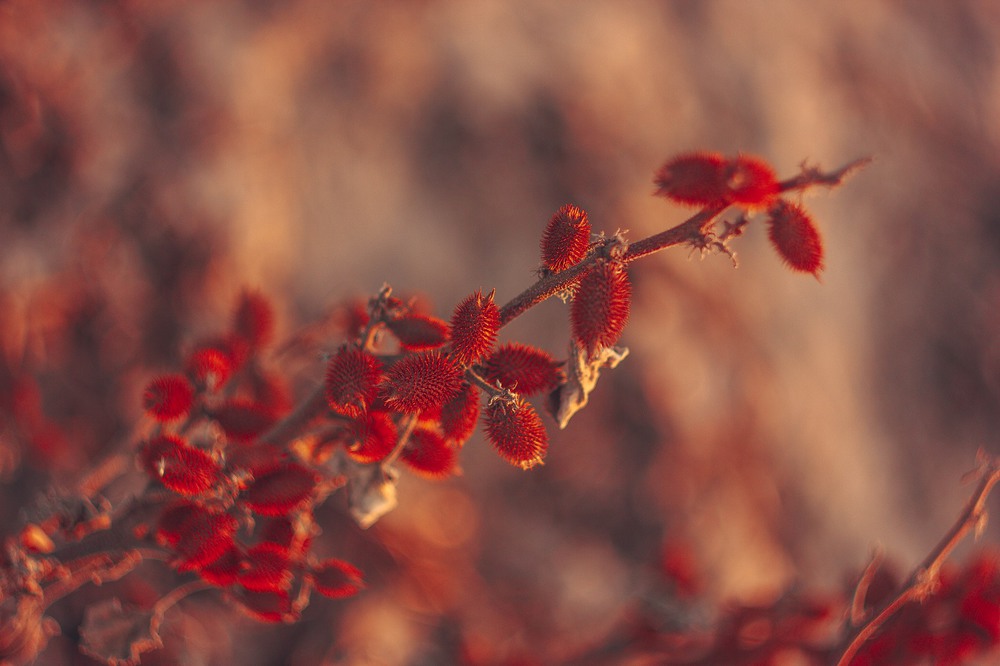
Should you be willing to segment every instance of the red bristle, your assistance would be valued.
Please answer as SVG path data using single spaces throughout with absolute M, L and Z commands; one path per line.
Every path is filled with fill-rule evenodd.
M 547 433 L 541 419 L 530 405 L 519 399 L 510 400 L 494 399 L 487 408 L 485 424 L 485 429 L 488 437 L 500 455 L 509 462 L 524 469 L 528 469 L 542 463 L 548 447 Z
M 700 206 L 717 206 L 729 203 L 730 192 L 727 186 L 725 170 L 727 160 L 718 153 L 698 152 L 678 156 L 667 162 L 657 171 L 654 181 L 658 188 L 655 194 L 682 204 Z
M 325 596 L 336 599 L 349 597 L 354 595 L 364 588 L 363 576 L 356 567 L 345 561 L 331 558 L 324 561 L 313 567 L 311 571 L 311 579 L 316 590 Z
M 190 355 L 186 364 L 187 373 L 195 384 L 212 392 L 223 386 L 234 370 L 232 362 L 228 355 L 215 347 L 202 347 L 197 349 Z
M 172 504 L 163 510 L 158 521 L 156 535 L 157 539 L 164 544 L 175 545 L 181 537 L 182 529 L 186 522 L 194 516 L 204 511 L 201 506 L 187 501 L 182 501 Z
M 586 349 L 590 358 L 594 358 L 600 349 L 610 347 L 615 344 L 623 331 L 629 316 L 631 296 L 631 286 L 626 272 L 622 264 L 606 261 L 599 261 L 582 279 L 574 296 L 571 311 L 571 326 L 574 338 Z
M 459 390 L 462 380 L 462 371 L 450 357 L 444 356 L 436 351 L 404 357 L 398 361 L 387 371 L 383 394 L 387 406 L 394 410 L 411 413 L 439 406 L 454 395 Z
M 213 561 L 198 570 L 198 576 L 210 584 L 220 587 L 226 587 L 235 583 L 243 567 L 243 555 L 237 546 L 233 544 L 226 549 L 222 554 Z
M 366 411 L 377 396 L 382 375 L 382 364 L 374 355 L 364 350 L 352 347 L 342 347 L 329 363 L 326 376 L 326 397 L 331 408 L 340 413 L 350 417 L 358 417 Z
M 191 513 L 180 528 L 179 537 L 174 546 L 178 555 L 177 566 L 179 571 L 186 571 L 198 569 L 214 561 L 233 545 L 233 537 L 238 526 L 237 519 L 226 513 L 212 513 L 204 509 Z
M 258 521 L 259 543 L 267 543 L 284 551 L 290 560 L 297 560 L 304 552 L 308 551 L 312 538 L 311 527 L 313 523 L 308 514 L 300 513 L 293 517 L 289 516 L 280 516 Z
M 456 309 L 451 321 L 452 333 L 451 345 L 453 356 L 459 364 L 466 365 L 475 362 L 491 351 L 500 328 L 500 315 L 498 306 L 494 302 L 494 291 L 485 296 L 478 290 L 463 301 Z
M 146 411 L 156 420 L 166 422 L 182 417 L 188 413 L 193 403 L 194 389 L 186 378 L 181 375 L 167 375 L 152 380 L 147 386 L 143 395 L 143 405 Z
M 810 216 L 798 205 L 780 200 L 770 208 L 768 221 L 770 241 L 788 266 L 795 270 L 812 274 L 816 277 L 823 268 L 823 247 L 821 238 Z
M 533 395 L 554 388 L 563 381 L 564 376 L 559 364 L 545 351 L 520 343 L 509 343 L 501 346 L 484 362 L 483 377 L 491 382 L 499 382 L 501 386 L 525 396 Z
M 270 543 L 280 547 L 287 551 L 291 545 L 295 537 L 295 531 L 291 516 L 278 516 L 257 521 L 256 525 L 260 533 L 259 538 L 262 543 Z
M 266 407 L 255 401 L 241 398 L 233 398 L 211 412 L 211 416 L 218 422 L 228 438 L 235 441 L 246 443 L 253 440 L 273 425 L 276 419 L 273 413 Z
M 191 446 L 178 437 L 171 435 L 161 435 L 145 443 L 140 454 L 143 466 L 151 477 L 160 481 L 163 485 L 180 494 L 191 495 L 202 493 L 212 488 L 219 476 L 219 467 L 213 458 L 207 453 Z
M 288 551 L 275 544 L 267 543 L 261 543 L 247 550 L 243 572 L 238 575 L 238 581 L 244 588 L 254 591 L 280 591 L 289 589 L 292 579 L 292 573 L 289 568 Z
M 239 601 L 240 608 L 251 617 L 257 621 L 274 623 L 283 622 L 294 622 L 297 618 L 297 614 L 293 608 L 291 599 L 287 591 L 261 591 L 243 590 L 240 594 L 232 596 Z
M 382 460 L 394 450 L 398 438 L 396 425 L 393 421 L 389 413 L 382 411 L 372 411 L 355 421 L 351 426 L 347 452 L 350 457 L 361 463 L 374 463 Z
M 439 420 L 441 430 L 445 438 L 455 445 L 461 445 L 473 434 L 480 412 L 480 392 L 478 388 L 468 383 L 463 383 L 461 390 L 453 397 L 444 403 L 435 417 Z
M 440 319 L 425 314 L 411 313 L 387 322 L 388 328 L 398 340 L 402 349 L 415 352 L 431 350 L 441 347 L 450 339 L 450 329 L 448 323 Z
M 585 211 L 568 203 L 557 211 L 550 220 L 543 234 L 541 245 L 543 266 L 550 271 L 556 272 L 564 270 L 580 262 L 586 255 L 589 248 L 591 227 Z
M 251 481 L 241 497 L 245 505 L 253 511 L 264 516 L 277 516 L 286 514 L 303 504 L 310 496 L 318 482 L 318 478 L 315 472 L 297 463 L 287 463 L 262 473 Z
M 725 170 L 726 182 L 733 202 L 747 206 L 765 206 L 771 203 L 779 192 L 779 186 L 773 169 L 767 162 L 757 157 L 741 155 L 728 162 Z
M 247 290 L 242 293 L 234 314 L 233 325 L 234 332 L 252 348 L 258 349 L 268 344 L 274 336 L 274 314 L 272 305 L 260 292 Z
M 414 471 L 428 478 L 439 479 L 453 474 L 457 464 L 456 449 L 449 445 L 443 437 L 434 431 L 423 429 L 413 431 L 400 457 Z

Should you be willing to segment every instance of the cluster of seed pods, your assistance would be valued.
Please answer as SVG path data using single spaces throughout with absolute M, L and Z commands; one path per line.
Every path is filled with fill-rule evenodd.
M 355 308 L 343 342 L 328 352 L 319 405 L 299 426 L 310 438 L 309 455 L 270 434 L 289 419 L 304 420 L 281 376 L 266 369 L 265 354 L 274 338 L 274 319 L 269 302 L 256 291 L 242 294 L 228 334 L 196 346 L 187 356 L 185 372 L 154 378 L 144 393 L 144 409 L 158 423 L 139 449 L 139 462 L 151 479 L 173 495 L 150 534 L 173 553 L 176 569 L 195 572 L 208 583 L 224 588 L 257 618 L 276 621 L 295 619 L 313 589 L 333 598 L 354 594 L 362 585 L 361 573 L 352 564 L 336 559 L 316 560 L 309 548 L 318 529 L 313 520 L 314 507 L 364 469 L 390 469 L 397 462 L 417 474 L 437 480 L 457 473 L 459 452 L 479 424 L 501 459 L 526 470 L 543 462 L 548 448 L 547 430 L 530 399 L 548 394 L 547 407 L 556 416 L 561 391 L 584 374 L 584 366 L 601 366 L 619 339 L 629 318 L 631 294 L 624 240 L 593 234 L 586 211 L 566 204 L 551 217 L 541 237 L 541 280 L 565 278 L 561 293 L 569 299 L 570 359 L 559 362 L 546 351 L 520 342 L 498 342 L 504 318 L 493 292 L 474 291 L 458 304 L 448 321 L 427 313 L 419 304 L 394 297 L 388 286 L 365 306 Z M 815 274 L 822 268 L 822 244 L 812 222 L 802 208 L 779 197 L 781 188 L 770 166 L 756 157 L 693 153 L 668 161 L 655 175 L 656 193 L 681 204 L 720 209 L 730 205 L 767 211 L 770 239 L 791 268 Z M 334 452 L 348 463 L 335 469 L 324 462 Z
M 334 558 L 316 559 L 309 550 L 316 529 L 311 508 L 330 490 L 319 469 L 297 459 L 289 452 L 261 441 L 259 437 L 292 410 L 291 394 L 280 377 L 266 370 L 261 358 L 273 339 L 274 319 L 269 302 L 255 291 L 242 294 L 229 334 L 197 345 L 188 355 L 185 372 L 157 377 L 149 383 L 142 398 L 146 412 L 156 423 L 151 435 L 139 445 L 138 462 L 152 480 L 168 492 L 155 524 L 149 526 L 150 537 L 172 553 L 172 563 L 180 572 L 194 572 L 206 583 L 220 588 L 252 617 L 265 622 L 295 621 L 313 590 L 334 599 L 354 595 L 363 585 L 361 572 L 350 563 Z

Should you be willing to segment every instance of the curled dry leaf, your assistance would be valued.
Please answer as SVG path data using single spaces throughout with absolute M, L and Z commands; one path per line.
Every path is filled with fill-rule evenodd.
M 595 388 L 602 367 L 614 368 L 628 356 L 629 350 L 625 347 L 604 347 L 595 359 L 589 361 L 587 352 L 578 344 L 571 341 L 569 358 L 567 364 L 567 381 L 550 394 L 547 409 L 556 421 L 560 429 L 564 429 L 572 416 L 587 404 L 590 392 Z

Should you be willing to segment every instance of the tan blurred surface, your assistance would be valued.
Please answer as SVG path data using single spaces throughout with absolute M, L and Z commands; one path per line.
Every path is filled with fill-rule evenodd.
M 592 405 L 553 439 L 547 466 L 530 474 L 509 469 L 479 436 L 463 451 L 464 476 L 438 486 L 412 478 L 402 485 L 401 508 L 365 536 L 389 560 L 376 585 L 341 618 L 339 644 L 313 637 L 296 663 L 312 663 L 306 649 L 377 664 L 433 663 L 445 616 L 482 641 L 486 663 L 532 649 L 537 657 L 570 654 L 613 626 L 664 541 L 690 542 L 709 574 L 708 599 L 755 595 L 797 582 L 830 587 L 861 566 L 875 542 L 906 566 L 916 562 L 945 530 L 969 490 L 958 483 L 980 446 L 995 453 L 1000 414 L 1000 11 L 991 2 L 652 2 L 423 1 L 419 2 L 73 2 L 10 0 L 0 3 L 0 265 L 5 354 L 54 362 L 60 355 L 39 342 L 71 306 L 61 275 L 87 276 L 81 291 L 100 294 L 125 367 L 139 357 L 151 330 L 165 337 L 153 358 L 167 364 L 176 347 L 212 329 L 245 283 L 275 296 L 289 333 L 340 299 L 374 291 L 383 283 L 429 296 L 441 317 L 474 288 L 495 289 L 503 302 L 533 280 L 540 232 L 551 213 L 568 201 L 588 209 L 595 228 L 640 238 L 684 220 L 685 211 L 650 197 L 652 171 L 672 154 L 698 148 L 761 155 L 790 177 L 804 160 L 831 168 L 868 154 L 876 163 L 839 190 L 805 198 L 827 242 L 822 282 L 784 270 L 758 224 L 736 243 L 738 271 L 721 255 L 690 261 L 681 248 L 633 264 L 636 299 L 625 340 L 633 355 L 603 379 Z M 567 332 L 562 304 L 547 303 L 510 326 L 507 336 L 563 354 Z M 169 292 L 188 329 L 172 331 L 136 316 L 143 303 Z M 149 257 L 166 236 L 178 249 L 155 273 Z M 131 386 L 114 393 L 128 412 Z

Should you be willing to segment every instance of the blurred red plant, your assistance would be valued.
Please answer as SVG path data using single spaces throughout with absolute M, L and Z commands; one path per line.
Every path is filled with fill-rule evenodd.
M 168 560 L 178 573 L 177 584 L 146 612 L 132 615 L 117 601 L 94 605 L 80 632 L 84 651 L 110 663 L 135 663 L 143 652 L 161 646 L 157 630 L 167 609 L 193 591 L 214 587 L 250 616 L 264 622 L 295 622 L 316 592 L 338 600 L 363 590 L 366 576 L 353 563 L 313 552 L 318 513 L 331 495 L 344 488 L 349 511 L 358 524 L 367 528 L 396 505 L 397 462 L 424 477 L 439 479 L 459 473 L 459 454 L 478 422 L 503 461 L 527 470 L 544 462 L 550 439 L 537 407 L 526 399 L 544 393 L 542 404 L 562 428 L 586 402 L 602 369 L 615 367 L 628 353 L 618 345 L 631 312 L 630 262 L 678 244 L 733 256 L 730 244 L 760 211 L 778 256 L 793 270 L 817 274 L 823 267 L 823 245 L 810 214 L 781 196 L 817 186 L 837 186 L 865 160 L 828 173 L 812 168 L 781 182 L 764 159 L 743 154 L 731 159 L 704 151 L 669 159 L 656 173 L 657 194 L 700 210 L 682 224 L 630 244 L 622 235 L 593 235 L 586 211 L 568 204 L 556 211 L 542 233 L 539 280 L 501 307 L 479 289 L 456 306 L 449 323 L 394 295 L 388 284 L 363 307 L 347 307 L 337 342 L 328 341 L 325 374 L 310 392 L 294 400 L 281 368 L 274 306 L 260 291 L 241 293 L 226 331 L 193 347 L 186 357 L 183 373 L 156 376 L 137 399 L 150 416 L 130 453 L 146 482 L 132 498 L 114 507 L 99 498 L 100 482 L 77 500 L 87 511 L 59 504 L 32 512 L 16 535 L 8 536 L 0 562 L 0 658 L 12 663 L 28 663 L 39 655 L 54 629 L 44 616 L 51 603 L 89 582 L 119 579 L 148 558 Z M 789 596 L 765 605 L 734 607 L 721 615 L 714 632 L 676 634 L 639 611 L 623 630 L 624 645 L 614 637 L 577 663 L 612 663 L 633 652 L 665 664 L 777 664 L 793 653 L 806 663 L 871 664 L 952 663 L 993 649 L 1000 640 L 1000 577 L 995 558 L 980 558 L 959 574 L 941 571 L 950 550 L 984 516 L 983 501 L 1000 474 L 993 460 L 981 468 L 981 485 L 953 530 L 912 576 L 899 585 L 875 562 L 855 587 L 848 620 L 837 637 L 837 602 Z M 557 360 L 548 352 L 517 341 L 497 345 L 498 331 L 529 309 L 553 295 L 571 297 L 569 358 Z M 680 545 L 665 549 L 659 568 L 677 599 L 696 599 L 700 588 L 697 561 Z M 44 429 L 37 400 L 27 384 L 4 400 L 4 407 L 25 434 Z M 742 209 L 735 222 L 719 222 L 730 205 Z

